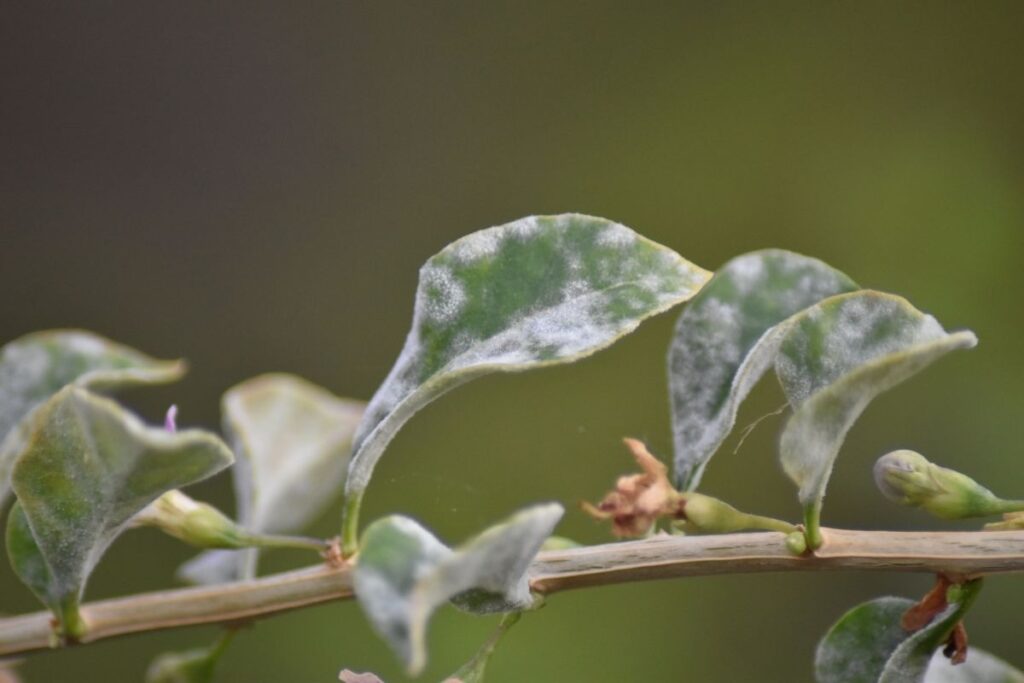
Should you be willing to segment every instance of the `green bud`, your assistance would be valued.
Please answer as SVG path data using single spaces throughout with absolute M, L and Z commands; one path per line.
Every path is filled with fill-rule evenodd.
M 930 462 L 920 454 L 909 450 L 896 450 L 880 457 L 874 467 L 874 478 L 879 489 L 887 498 L 899 504 L 912 507 L 919 507 L 942 519 L 957 519 L 993 515 L 1020 509 L 1021 502 L 1002 500 L 969 477 L 954 470 L 942 467 Z
M 745 513 L 716 498 L 695 492 L 678 493 L 680 502 L 678 518 L 683 522 L 680 526 L 685 531 L 698 531 L 714 533 L 726 533 L 750 529 L 763 529 L 791 533 L 796 529 L 789 523 L 779 520 Z
M 152 526 L 195 547 L 209 549 L 288 548 L 311 550 L 322 554 L 330 549 L 327 542 L 311 538 L 251 533 L 210 505 L 195 500 L 178 490 L 173 490 L 164 494 L 133 518 L 132 526 Z
M 800 531 L 795 531 L 788 534 L 785 539 L 785 543 L 788 550 L 793 554 L 797 556 L 802 556 L 807 550 L 807 543 L 805 534 Z
M 235 549 L 249 547 L 251 543 L 247 533 L 234 522 L 214 507 L 195 500 L 178 490 L 171 490 L 164 494 L 137 515 L 133 521 L 134 526 L 154 526 L 168 534 L 196 547 L 208 548 Z

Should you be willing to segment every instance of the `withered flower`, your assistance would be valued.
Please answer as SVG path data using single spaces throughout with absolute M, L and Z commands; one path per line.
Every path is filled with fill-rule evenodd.
M 667 467 L 649 452 L 641 441 L 627 437 L 624 441 L 643 473 L 623 476 L 619 478 L 614 489 L 596 506 L 586 502 L 582 503 L 583 510 L 598 520 L 612 519 L 613 533 L 619 537 L 638 537 L 648 534 L 658 519 L 664 517 L 674 520 L 674 526 L 686 532 L 726 533 L 746 529 L 764 529 L 790 534 L 799 530 L 787 522 L 763 516 L 747 514 L 716 498 L 695 492 L 679 492 L 671 484 L 667 475 Z
M 661 516 L 676 516 L 682 502 L 679 494 L 669 482 L 667 467 L 648 451 L 641 441 L 629 437 L 623 440 L 643 473 L 622 476 L 618 480 L 614 489 L 596 506 L 586 502 L 582 503 L 583 510 L 595 518 L 602 520 L 611 519 L 613 523 L 613 533 L 619 537 L 636 537 L 646 535 Z

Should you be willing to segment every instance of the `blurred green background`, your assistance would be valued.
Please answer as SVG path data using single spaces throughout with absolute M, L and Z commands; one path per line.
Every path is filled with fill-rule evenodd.
M 889 448 L 910 447 L 970 473 L 1008 496 L 1024 496 L 1022 374 L 1024 205 L 1024 10 L 1020 3 L 404 3 L 2 2 L 0 14 L 0 339 L 55 326 L 86 327 L 162 357 L 187 356 L 193 371 L 181 385 L 125 395 L 126 401 L 153 421 L 174 401 L 184 425 L 218 426 L 220 392 L 251 375 L 270 370 L 294 371 L 343 395 L 367 399 L 394 361 L 409 324 L 418 265 L 464 233 L 530 214 L 581 211 L 619 220 L 709 269 L 744 251 L 775 245 L 821 257 L 869 287 L 901 293 L 951 327 L 971 327 L 982 339 L 977 351 L 955 355 L 874 403 L 849 436 L 830 488 L 824 523 L 859 528 L 929 528 L 935 522 L 885 502 L 871 482 L 870 463 Z M 620 437 L 644 437 L 663 458 L 671 456 L 664 357 L 676 311 L 586 362 L 531 374 L 487 378 L 459 389 L 416 417 L 391 446 L 366 500 L 365 520 L 398 510 L 418 517 L 445 539 L 456 542 L 525 503 L 560 499 L 570 508 L 560 532 L 588 542 L 604 542 L 608 531 L 577 512 L 576 500 L 598 498 L 630 464 Z M 925 575 L 844 574 L 731 576 L 609 587 L 559 595 L 513 630 L 491 664 L 491 681 L 809 681 L 815 641 L 845 608 L 881 593 L 921 595 L 930 585 Z M 352 602 L 283 615 L 243 633 L 222 663 L 223 682 L 327 682 L 344 666 L 377 671 L 390 683 L 406 680 Z M 26 681 L 138 681 L 148 661 L 160 651 L 209 642 L 216 629 L 194 629 L 135 637 L 29 658 L 21 669 Z M 797 519 L 794 489 L 775 464 L 776 417 L 761 425 L 736 456 L 732 438 L 706 473 L 703 488 L 748 510 Z M 113 547 L 88 586 L 91 599 L 168 586 L 188 550 L 151 532 L 131 532 Z M 1023 665 L 1018 636 L 1024 589 L 1019 577 L 992 578 L 968 622 L 972 641 Z M 429 681 L 441 679 L 472 653 L 495 622 L 445 610 L 433 621 Z M 34 611 L 35 602 L 0 561 L 0 611 Z M 745 405 L 741 427 L 780 404 L 780 393 L 770 380 Z M 222 476 L 190 491 L 232 509 L 229 480 Z M 306 558 L 272 554 L 266 569 L 284 569 Z M 337 508 L 312 531 L 336 533 Z

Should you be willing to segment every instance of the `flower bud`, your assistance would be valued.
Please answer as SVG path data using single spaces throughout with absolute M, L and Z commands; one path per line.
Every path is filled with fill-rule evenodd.
M 249 535 L 234 522 L 222 513 L 210 505 L 196 501 L 180 491 L 172 490 L 164 494 L 136 516 L 132 523 L 137 526 L 153 526 L 195 547 L 204 548 L 238 549 L 252 545 Z
M 796 530 L 794 526 L 784 521 L 743 512 L 725 502 L 713 497 L 691 491 L 679 494 L 681 501 L 675 518 L 683 523 L 676 526 L 685 531 L 697 531 L 713 533 L 727 533 L 750 529 L 760 529 L 778 531 L 788 534 Z
M 684 522 L 682 528 L 687 531 L 701 531 L 715 533 L 728 533 L 748 528 L 748 516 L 727 503 L 713 497 L 693 492 L 682 493 L 683 503 L 679 514 Z
M 954 470 L 935 465 L 918 453 L 908 450 L 897 450 L 880 457 L 873 468 L 876 485 L 887 498 L 901 505 L 919 507 L 940 518 L 947 519 L 956 519 L 991 515 L 1014 510 L 1017 503 L 1000 499 L 969 477 Z

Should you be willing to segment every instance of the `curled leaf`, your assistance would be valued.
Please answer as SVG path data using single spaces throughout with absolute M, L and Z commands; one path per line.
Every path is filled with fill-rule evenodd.
M 57 616 L 63 635 L 73 639 L 81 635 L 77 606 L 90 573 L 113 540 L 123 531 L 133 516 L 166 491 L 204 479 L 232 464 L 232 454 L 215 435 L 193 429 L 172 434 L 161 428 L 149 428 L 117 404 L 72 386 L 60 391 L 40 409 L 29 444 L 15 466 L 11 481 L 19 502 L 8 520 L 8 554 L 15 571 Z
M 776 362 L 776 371 L 787 397 L 795 412 L 784 429 L 780 444 L 782 468 L 799 487 L 799 498 L 804 507 L 811 548 L 818 547 L 818 513 L 835 460 L 846 434 L 866 407 L 876 396 L 908 379 L 951 350 L 976 346 L 977 338 L 969 331 L 947 333 L 933 317 L 921 313 L 901 297 L 875 292 L 865 291 L 832 297 L 806 310 L 789 327 L 781 344 Z
M 916 632 L 905 630 L 901 624 L 902 616 L 916 604 L 903 598 L 888 597 L 880 598 L 859 605 L 848 612 L 834 625 L 818 645 L 815 660 L 815 680 L 819 683 L 921 683 L 935 652 L 949 636 L 972 603 L 980 587 L 980 582 L 973 582 L 964 585 L 954 601 L 925 626 Z
M 232 471 L 239 511 L 239 524 L 252 534 L 289 534 L 299 532 L 319 515 L 340 493 L 347 467 L 354 433 L 363 411 L 364 403 L 338 397 L 322 388 L 294 375 L 275 373 L 252 378 L 228 390 L 222 400 L 224 428 L 238 460 Z M 180 568 L 180 574 L 196 583 L 217 583 L 255 575 L 256 549 L 242 552 L 206 552 Z
M 166 383 L 179 379 L 185 372 L 184 361 L 158 360 L 90 332 L 79 330 L 50 330 L 29 334 L 6 344 L 0 351 L 0 507 L 10 493 L 10 473 L 16 458 L 25 447 L 31 428 L 31 414 L 57 391 L 71 383 L 98 391 L 107 391 L 137 385 Z
M 878 683 L 916 683 L 924 678 L 936 650 L 945 643 L 958 627 L 962 618 L 973 602 L 981 586 L 981 580 L 976 580 L 963 586 L 957 601 L 953 602 L 926 626 L 915 632 L 898 645 L 886 662 Z M 951 661 L 959 662 L 967 653 L 958 649 Z M 966 649 L 966 642 L 961 646 Z
M 480 612 L 521 610 L 531 605 L 527 571 L 530 563 L 561 517 L 563 510 L 557 503 L 529 508 L 490 528 L 454 551 L 449 549 L 415 521 L 405 517 L 393 516 L 379 520 L 367 528 L 358 557 L 354 577 L 357 598 L 374 628 L 391 646 L 413 674 L 418 673 L 426 662 L 425 633 L 428 620 L 435 609 L 451 599 L 462 608 Z
M 733 428 L 739 406 L 774 360 L 784 322 L 793 315 L 827 297 L 857 289 L 857 285 L 845 275 L 818 260 L 783 250 L 765 250 L 742 255 L 724 265 L 684 309 L 677 323 L 669 354 L 669 379 L 675 451 L 675 482 L 683 491 L 696 488 L 707 463 Z
M 604 219 L 574 214 L 532 217 L 474 233 L 457 241 L 429 259 L 420 271 L 412 328 L 392 370 L 371 401 L 357 434 L 346 486 L 345 552 L 355 552 L 359 502 L 382 452 L 403 424 L 428 403 L 470 379 L 491 373 L 517 371 L 574 361 L 600 350 L 637 327 L 641 321 L 692 297 L 711 275 L 669 249 L 644 238 L 623 226 Z

